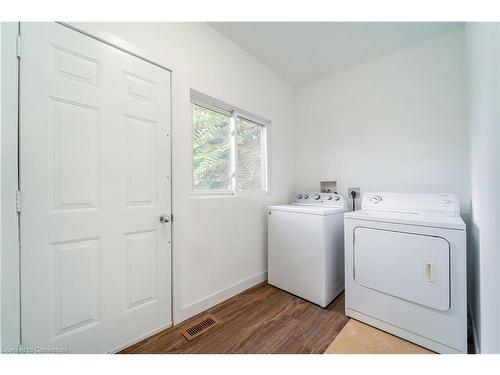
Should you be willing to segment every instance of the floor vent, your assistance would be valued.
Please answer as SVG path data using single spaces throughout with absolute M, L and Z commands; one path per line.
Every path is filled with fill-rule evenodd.
M 194 321 L 192 325 L 186 329 L 182 331 L 183 336 L 188 340 L 191 340 L 206 332 L 215 326 L 219 323 L 212 315 L 206 315 L 195 321 Z

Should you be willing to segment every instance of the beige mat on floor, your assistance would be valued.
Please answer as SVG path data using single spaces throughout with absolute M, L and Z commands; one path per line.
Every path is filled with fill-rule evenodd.
M 419 346 L 353 319 L 351 319 L 336 337 L 330 346 L 326 349 L 325 354 L 433 354 L 433 352 Z

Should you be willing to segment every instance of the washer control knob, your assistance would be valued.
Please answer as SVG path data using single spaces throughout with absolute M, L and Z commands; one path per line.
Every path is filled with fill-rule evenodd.
M 340 199 L 339 195 L 337 194 L 334 195 L 334 200 L 337 201 Z
M 298 198 L 299 200 L 302 199 L 302 195 L 300 194 L 298 194 L 297 196 L 297 200 Z
M 315 194 L 314 197 L 315 200 L 319 200 L 320 198 L 320 194 Z
M 304 199 L 308 199 L 309 197 L 306 193 L 303 197 Z
M 330 195 L 328 195 L 327 198 L 327 200 L 332 200 L 332 196 Z

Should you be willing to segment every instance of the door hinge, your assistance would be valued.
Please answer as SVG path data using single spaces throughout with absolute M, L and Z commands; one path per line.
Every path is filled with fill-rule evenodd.
M 17 190 L 16 193 L 16 210 L 19 214 L 21 211 L 21 194 L 20 190 Z
M 173 214 L 171 214 L 171 222 L 173 222 L 174 218 Z
M 18 33 L 16 43 L 16 54 L 19 59 L 20 59 L 21 55 L 21 37 Z

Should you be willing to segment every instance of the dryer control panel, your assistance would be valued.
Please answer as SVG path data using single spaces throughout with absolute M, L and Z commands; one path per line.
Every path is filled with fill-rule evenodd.
M 460 207 L 458 197 L 454 194 L 442 193 L 404 193 L 382 192 L 370 192 L 364 194 L 362 202 L 362 209 L 408 213 L 418 213 L 441 214 L 449 216 L 460 216 Z
M 306 192 L 302 192 L 297 194 L 295 200 L 294 198 L 293 204 L 304 205 L 321 206 L 326 207 L 347 208 L 347 203 L 345 198 L 341 195 L 337 193 Z

